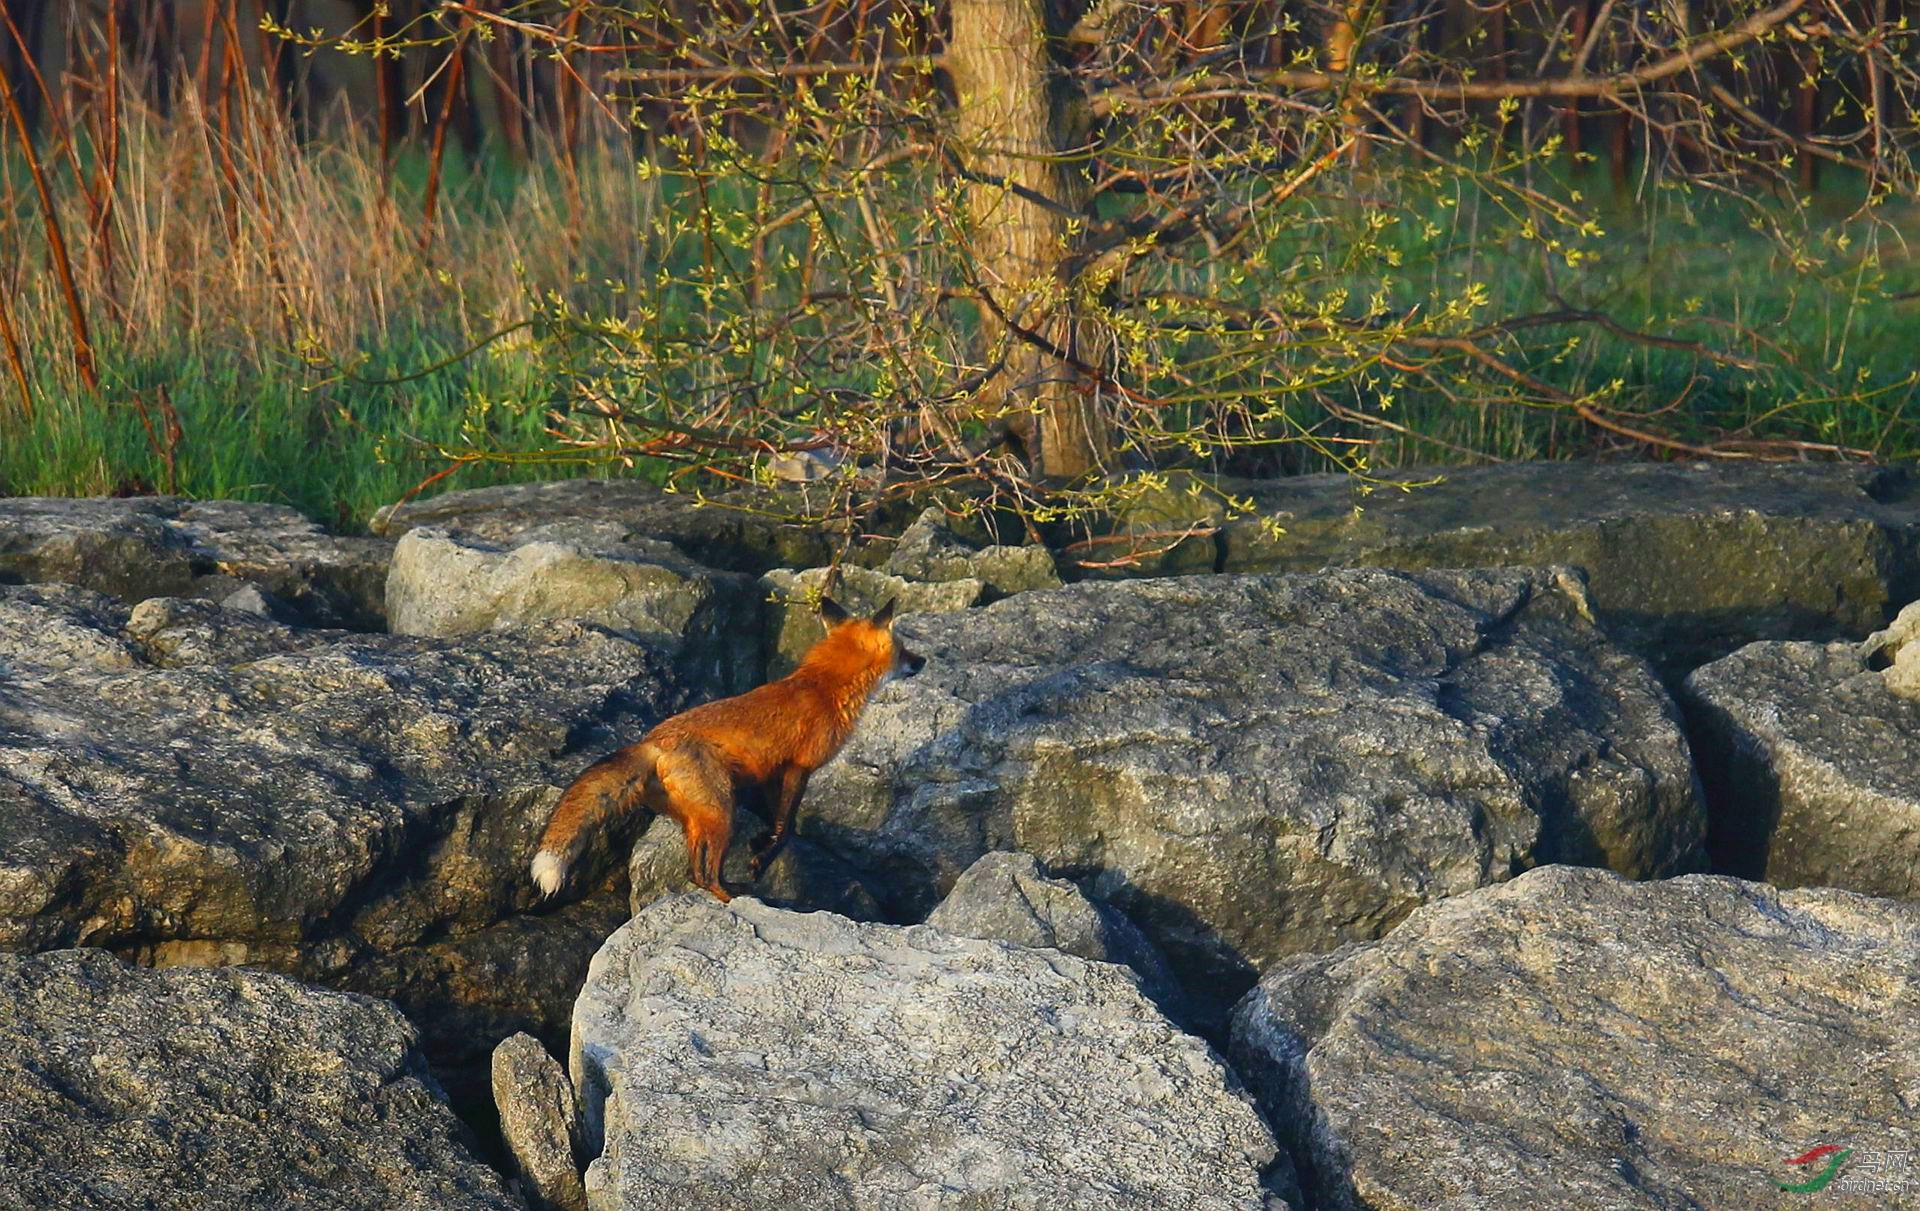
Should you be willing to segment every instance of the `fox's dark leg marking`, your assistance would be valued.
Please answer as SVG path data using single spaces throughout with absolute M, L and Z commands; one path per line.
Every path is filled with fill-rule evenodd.
M 772 831 L 754 845 L 750 867 L 751 876 L 757 880 L 790 840 L 799 803 L 805 792 L 812 771 L 798 766 L 789 766 L 782 773 L 777 791 Z

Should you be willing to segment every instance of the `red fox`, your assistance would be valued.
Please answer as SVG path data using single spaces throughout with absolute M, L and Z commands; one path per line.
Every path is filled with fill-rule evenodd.
M 833 756 L 847 739 L 874 688 L 890 676 L 913 676 L 926 661 L 897 642 L 891 630 L 896 602 L 891 600 L 868 619 L 855 618 L 828 597 L 819 608 L 828 630 L 790 675 L 737 696 L 697 706 L 660 723 L 635 744 L 619 750 L 587 769 L 562 793 L 530 865 L 533 882 L 549 897 L 562 887 L 592 828 L 641 806 L 676 819 L 685 831 L 692 881 L 724 902 L 733 898 L 721 879 L 721 866 L 730 841 L 736 790 L 757 785 L 772 794 L 772 831 L 754 846 L 750 871 L 756 881 L 791 836 L 797 807 L 811 774 Z

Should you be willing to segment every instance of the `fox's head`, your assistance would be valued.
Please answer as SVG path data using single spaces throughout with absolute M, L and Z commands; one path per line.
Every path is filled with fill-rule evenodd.
M 851 644 L 865 656 L 869 667 L 883 670 L 882 677 L 887 680 L 909 677 L 919 672 L 925 665 L 925 657 L 907 649 L 894 635 L 893 624 L 897 599 L 891 599 L 869 618 L 855 617 L 831 598 L 822 598 L 819 612 L 831 636 L 842 642 Z

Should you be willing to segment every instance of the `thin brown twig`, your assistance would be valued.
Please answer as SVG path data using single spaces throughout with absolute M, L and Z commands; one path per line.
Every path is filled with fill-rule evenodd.
M 882 57 L 862 62 L 797 62 L 771 65 L 747 64 L 698 67 L 623 68 L 607 71 L 604 78 L 616 82 L 649 82 L 670 83 L 721 82 L 739 79 L 784 79 L 868 75 L 877 71 L 929 73 L 945 65 L 947 57 L 943 54 Z
M 74 340 L 73 355 L 77 370 L 88 389 L 97 391 L 99 384 L 93 345 L 85 309 L 76 283 L 68 250 L 50 188 L 31 132 L 17 98 L 12 80 L 0 60 L 0 91 L 10 120 L 21 144 L 21 151 L 37 193 L 50 254 L 68 314 Z
M 437 206 L 443 168 L 446 137 L 463 82 L 466 41 L 472 23 L 464 20 L 450 53 L 450 62 L 444 83 L 445 91 L 442 107 L 434 128 L 430 156 L 429 174 L 425 190 L 420 248 L 423 254 L 430 250 L 434 235 Z
M 23 418 L 30 421 L 34 413 L 33 395 L 25 365 L 25 361 L 9 298 L 10 291 L 0 288 L 0 346 L 3 346 L 20 395 L 20 410 Z
M 1351 90 L 1366 94 L 1382 93 L 1436 100 L 1492 100 L 1538 98 L 1603 98 L 1635 91 L 1694 68 L 1705 61 L 1759 39 L 1801 11 L 1809 0 L 1784 0 L 1780 4 L 1697 41 L 1663 59 L 1629 71 L 1603 76 L 1574 75 L 1548 79 L 1443 81 L 1290 68 L 1266 69 L 1246 74 L 1246 82 L 1302 90 Z M 1097 112 L 1109 113 L 1116 102 L 1178 101 L 1189 82 L 1216 88 L 1220 83 L 1220 76 L 1206 75 L 1137 88 L 1129 87 L 1110 89 L 1094 101 Z

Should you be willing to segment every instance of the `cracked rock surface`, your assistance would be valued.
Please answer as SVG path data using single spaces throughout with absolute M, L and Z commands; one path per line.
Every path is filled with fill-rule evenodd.
M 611 937 L 597 956 L 575 1011 L 571 1062 L 588 1148 L 587 1198 L 595 1210 L 700 1204 L 719 1190 L 737 1211 L 885 1207 L 1261 1211 L 1268 1191 L 1261 1175 L 1276 1161 L 1272 1136 L 1207 1044 L 1172 1027 L 1120 968 L 1059 953 L 954 937 L 929 928 L 860 924 L 832 914 L 784 912 L 743 896 L 729 905 L 694 892 L 657 901 Z
M 278 609 L 290 622 L 378 630 L 384 621 L 384 589 L 392 542 L 381 538 L 334 536 L 294 509 L 279 505 L 234 501 L 193 501 L 175 497 L 83 498 L 0 497 L 0 583 L 66 582 L 114 595 L 132 603 L 155 597 L 257 600 L 261 609 Z
M 1421 909 L 1383 940 L 1293 960 L 1268 973 L 1234 1013 L 1230 1056 L 1293 1151 L 1313 1207 L 1329 1211 L 1523 1211 L 1553 1206 L 1601 1211 L 1805 1206 L 1916 1206 L 1912 1193 L 1848 1191 L 1848 1179 L 1894 1178 L 1867 1158 L 1905 1152 L 1907 1181 L 1920 1135 L 1911 1109 L 1920 1074 L 1912 1041 L 1920 1029 L 1920 1003 L 1909 975 L 1920 960 L 1920 906 L 1822 888 L 1787 892 L 1726 877 L 1693 876 L 1638 885 L 1598 870 L 1550 867 Z M 1777 1187 L 1817 1177 L 1821 1168 L 1784 1164 L 1823 1143 L 1853 1146 L 1861 1155 L 1823 1194 L 1782 1194 Z
M 995 849 L 1023 850 L 1125 912 L 1161 947 L 1194 994 L 1223 1007 L 1278 958 L 1380 936 L 1419 904 L 1501 880 L 1540 862 L 1592 863 L 1647 878 L 1700 867 L 1705 820 L 1675 709 L 1645 663 L 1609 643 L 1591 621 L 1582 584 L 1563 570 L 1408 573 L 1368 571 L 1113 582 L 1026 593 L 966 614 L 909 616 L 898 629 L 929 662 L 917 677 L 880 688 L 847 748 L 812 780 L 799 832 L 849 863 L 899 917 L 922 917 L 974 860 Z
M 30 1211 L 354 1211 L 375 1207 L 430 1211 L 506 1211 L 523 1206 L 469 1150 L 471 1138 L 448 1108 L 417 1050 L 411 1027 L 391 1006 L 252 970 L 138 969 L 95 949 L 0 959 L 0 1207 Z
M 478 1020 L 561 1022 L 588 956 L 625 907 L 617 891 L 537 917 L 518 916 L 535 901 L 524 862 L 560 784 L 621 737 L 668 713 L 680 700 L 656 651 L 598 629 L 569 622 L 449 641 L 296 629 L 205 601 L 153 599 L 131 609 L 85 589 L 51 585 L 0 587 L 0 949 L 22 951 L 77 945 L 104 946 L 155 964 L 249 963 L 399 999 L 411 1011 L 435 1009 L 429 1042 L 453 1041 Z

